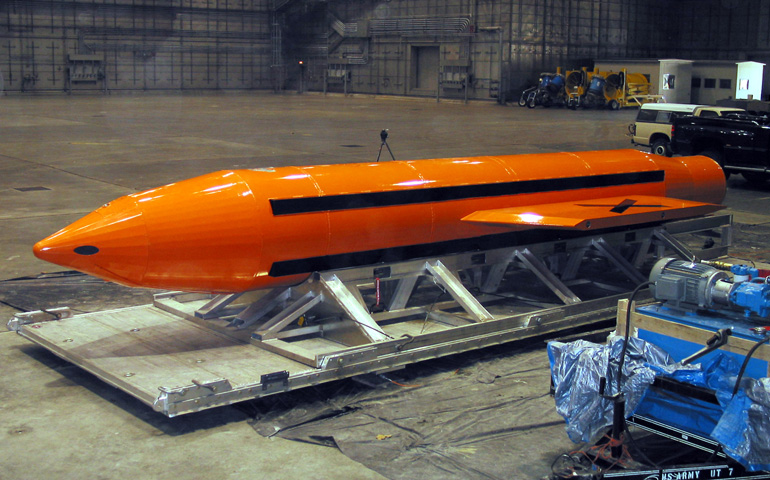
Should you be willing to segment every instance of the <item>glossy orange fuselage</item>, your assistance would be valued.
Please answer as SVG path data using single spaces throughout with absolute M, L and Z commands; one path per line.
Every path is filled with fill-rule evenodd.
M 661 196 L 719 204 L 726 193 L 724 175 L 716 163 L 705 157 L 666 158 L 631 150 L 581 152 L 462 158 L 256 169 L 217 172 L 119 198 L 35 245 L 35 254 L 43 259 L 126 285 L 200 292 L 237 292 L 298 283 L 327 259 L 401 247 L 426 245 L 512 232 L 510 226 L 493 226 L 461 221 L 466 215 L 482 210 L 635 194 Z

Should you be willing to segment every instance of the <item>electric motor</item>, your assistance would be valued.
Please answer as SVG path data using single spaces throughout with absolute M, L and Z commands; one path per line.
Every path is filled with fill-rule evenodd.
M 725 306 L 743 309 L 744 315 L 748 317 L 754 314 L 764 318 L 770 316 L 770 277 L 758 277 L 758 270 L 741 265 L 733 265 L 730 269 L 734 275 L 733 279 L 725 272 L 706 264 L 670 258 L 663 258 L 657 262 L 651 270 L 649 279 L 653 284 L 651 291 L 655 298 L 678 308 L 691 309 L 717 309 Z
M 649 279 L 654 284 L 651 288 L 654 298 L 668 302 L 678 307 L 688 307 L 711 308 L 717 305 L 726 306 L 730 305 L 729 299 L 730 293 L 734 285 L 727 273 L 710 266 L 699 263 L 671 258 L 663 258 L 657 262 L 651 270 Z

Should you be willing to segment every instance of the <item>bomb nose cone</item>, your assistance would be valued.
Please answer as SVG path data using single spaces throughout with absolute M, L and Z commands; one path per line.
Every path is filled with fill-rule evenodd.
M 74 269 L 103 279 L 131 286 L 141 285 L 147 267 L 148 255 L 148 242 L 145 221 L 141 210 L 134 199 L 130 197 L 122 197 L 102 207 L 34 245 L 33 252 L 40 259 L 62 266 Z
M 113 201 L 35 245 L 34 252 L 38 258 L 124 285 L 161 289 L 213 293 L 232 293 L 251 289 L 267 272 L 260 275 L 260 216 L 271 218 L 265 201 L 258 207 L 249 185 L 235 171 L 221 171 L 125 196 Z

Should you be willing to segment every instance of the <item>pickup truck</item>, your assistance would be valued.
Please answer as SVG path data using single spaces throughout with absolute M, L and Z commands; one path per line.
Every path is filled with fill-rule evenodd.
M 724 169 L 726 177 L 733 173 L 741 173 L 748 182 L 755 183 L 763 183 L 770 179 L 770 121 L 767 117 L 731 114 L 724 117 L 709 118 L 690 116 L 681 117 L 674 120 L 671 127 L 671 149 L 673 154 L 688 155 L 704 155 L 713 159 Z
M 646 103 L 642 105 L 634 122 L 628 126 L 631 143 L 636 146 L 649 147 L 652 153 L 660 155 L 671 156 L 669 135 L 671 123 L 678 117 L 690 115 L 708 117 L 717 117 L 734 113 L 747 113 L 742 109 L 738 108 L 691 104 Z

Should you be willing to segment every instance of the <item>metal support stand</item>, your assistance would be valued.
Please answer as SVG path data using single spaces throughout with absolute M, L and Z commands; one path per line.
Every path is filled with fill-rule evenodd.
M 210 320 L 219 315 L 229 319 L 222 333 L 250 332 L 251 343 L 316 368 L 329 368 L 329 356 L 338 355 L 346 349 L 365 347 L 373 351 L 388 351 L 399 337 L 424 334 L 426 320 L 431 322 L 430 330 L 497 322 L 511 317 L 492 312 L 486 304 L 500 304 L 505 299 L 524 299 L 511 290 L 511 275 L 531 275 L 539 282 L 542 291 L 552 293 L 559 301 L 531 298 L 525 299 L 529 303 L 561 309 L 595 303 L 578 295 L 573 288 L 597 288 L 617 294 L 628 290 L 605 278 L 607 271 L 601 271 L 598 278 L 580 278 L 581 269 L 589 253 L 597 254 L 631 286 L 642 282 L 645 277 L 634 264 L 647 257 L 653 240 L 661 242 L 657 250 L 669 248 L 688 258 L 695 254 L 660 227 L 638 236 L 626 232 L 565 242 L 460 254 L 423 261 L 417 260 L 384 266 L 356 268 L 316 274 L 306 282 L 294 287 L 269 291 L 258 299 L 241 306 L 241 310 L 229 311 L 239 295 L 219 296 L 193 312 L 196 318 Z M 630 245 L 624 242 L 634 237 L 635 250 L 624 256 L 617 247 Z M 379 300 L 380 283 L 388 287 L 381 304 L 368 298 L 375 294 Z M 423 319 L 419 325 L 407 326 L 414 317 Z M 709 220 L 708 225 L 721 224 L 724 220 Z M 313 344 L 313 348 L 299 347 L 306 343 Z M 384 146 L 387 130 L 381 134 Z M 369 309 L 368 305 L 378 305 L 377 309 Z M 552 253 L 563 248 L 563 254 Z
M 583 236 L 383 264 L 316 273 L 296 286 L 218 296 L 173 292 L 156 295 L 154 304 L 66 317 L 46 312 L 16 315 L 8 324 L 13 330 L 169 416 L 173 416 L 353 376 L 384 371 L 428 359 L 578 327 L 615 317 L 619 298 L 626 296 L 643 274 L 633 267 L 637 263 L 651 265 L 658 250 L 667 250 L 669 235 L 718 230 L 729 233 L 730 216 L 724 215 L 629 230 L 596 232 L 593 236 Z M 687 254 L 709 259 L 723 251 L 723 245 L 710 249 L 689 248 Z

